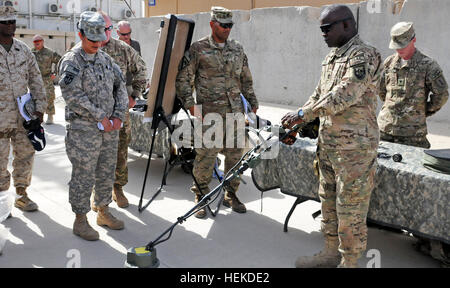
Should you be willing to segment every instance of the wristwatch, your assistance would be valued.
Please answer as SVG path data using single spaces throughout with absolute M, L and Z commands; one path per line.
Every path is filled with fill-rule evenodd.
M 298 114 L 299 117 L 302 118 L 304 117 L 304 114 L 302 109 L 299 109 Z

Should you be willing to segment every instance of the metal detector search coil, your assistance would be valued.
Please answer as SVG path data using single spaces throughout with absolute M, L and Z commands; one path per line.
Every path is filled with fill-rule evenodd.
M 136 247 L 128 249 L 127 254 L 127 260 L 124 265 L 125 268 L 158 268 L 160 264 L 159 260 L 156 256 L 156 249 L 154 248 L 150 251 L 144 246 L 142 247 Z

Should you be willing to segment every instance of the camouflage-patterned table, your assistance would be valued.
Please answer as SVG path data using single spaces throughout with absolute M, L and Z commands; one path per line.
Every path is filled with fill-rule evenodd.
M 407 230 L 415 234 L 426 238 L 438 240 L 448 244 L 450 240 L 449 232 L 450 228 L 449 213 L 450 175 L 434 172 L 422 166 L 423 149 L 409 146 L 385 142 L 380 142 L 380 146 L 378 151 L 390 154 L 400 153 L 403 157 L 402 162 L 395 162 L 391 159 L 378 159 L 378 167 L 376 177 L 376 188 L 372 194 L 368 216 L 371 221 L 385 226 Z M 313 161 L 315 157 L 316 141 L 308 138 L 297 139 L 295 144 L 291 146 L 281 144 L 277 158 L 268 160 L 262 160 L 259 166 L 252 170 L 252 176 L 254 184 L 260 191 L 264 191 L 279 188 L 282 193 L 298 197 L 289 214 L 291 214 L 296 205 L 304 200 L 319 200 L 317 193 L 318 189 L 318 180 L 313 171 Z
M 138 152 L 148 154 L 150 151 L 152 141 L 153 131 L 151 128 L 152 123 L 148 122 L 144 123 L 144 112 L 134 111 L 130 111 L 131 139 L 129 145 L 130 148 Z M 167 127 L 162 129 L 158 129 L 157 134 L 155 138 L 155 143 L 152 154 L 167 159 L 170 157 L 169 142 L 170 133 Z

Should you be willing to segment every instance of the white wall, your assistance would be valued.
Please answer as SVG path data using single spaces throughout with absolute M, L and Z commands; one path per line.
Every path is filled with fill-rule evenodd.
M 242 42 L 249 59 L 249 64 L 253 75 L 255 92 L 260 101 L 286 105 L 299 106 L 306 102 L 319 80 L 321 63 L 329 50 L 322 38 L 318 22 L 321 8 L 305 7 L 285 7 L 275 8 L 254 9 L 249 11 L 234 11 L 235 24 L 230 37 Z M 450 14 L 450 0 L 406 0 L 401 13 L 393 14 L 393 0 L 369 0 L 369 2 L 349 5 L 359 20 L 359 33 L 362 39 L 379 49 L 383 59 L 394 52 L 388 48 L 390 28 L 399 21 L 413 21 L 416 30 L 417 46 L 421 51 L 438 61 L 444 71 L 447 82 L 450 82 L 450 58 L 448 58 L 450 33 L 448 18 Z M 132 20 L 133 37 L 140 41 L 144 58 L 150 71 L 153 63 L 159 35 L 155 32 L 159 27 L 161 16 Z M 182 16 L 195 21 L 196 25 L 193 39 L 196 40 L 210 33 L 209 21 L 210 17 L 209 12 Z M 444 108 L 432 117 L 434 121 L 450 123 L 450 104 L 447 103 Z

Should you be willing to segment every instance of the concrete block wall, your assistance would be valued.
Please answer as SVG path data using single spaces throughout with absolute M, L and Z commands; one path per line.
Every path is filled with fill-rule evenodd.
M 305 103 L 313 91 L 319 79 L 322 62 L 329 50 L 322 38 L 318 20 L 322 8 L 308 7 L 283 7 L 279 8 L 264 8 L 245 11 L 234 11 L 234 25 L 230 37 L 242 42 L 249 59 L 249 64 L 253 75 L 255 92 L 260 101 L 291 106 L 295 109 Z M 370 0 L 356 4 L 349 4 L 359 22 L 359 32 L 361 39 L 378 48 L 384 59 L 395 52 L 389 49 L 389 31 L 394 24 L 400 21 L 414 21 L 417 40 L 416 45 L 421 51 L 438 61 L 444 71 L 446 79 L 450 83 L 450 57 L 448 57 L 450 33 L 448 26 L 448 16 L 450 12 L 450 0 L 406 0 L 400 12 L 394 14 L 395 0 Z M 150 71 L 153 65 L 159 34 L 157 33 L 162 17 L 152 17 L 131 20 L 134 38 L 140 41 L 144 58 Z M 194 20 L 196 24 L 193 41 L 197 40 L 210 33 L 209 21 L 210 13 L 198 13 L 187 15 L 178 15 Z M 445 107 L 431 118 L 438 122 L 450 122 L 450 104 L 446 103 Z
M 30 49 L 34 47 L 33 43 L 32 38 L 37 34 L 41 35 L 44 39 L 44 44 L 45 46 L 54 50 L 62 56 L 66 53 L 66 52 L 70 47 L 71 42 L 75 41 L 75 32 L 63 32 L 57 31 L 39 30 L 17 29 L 14 37 L 26 43 L 30 48 Z

